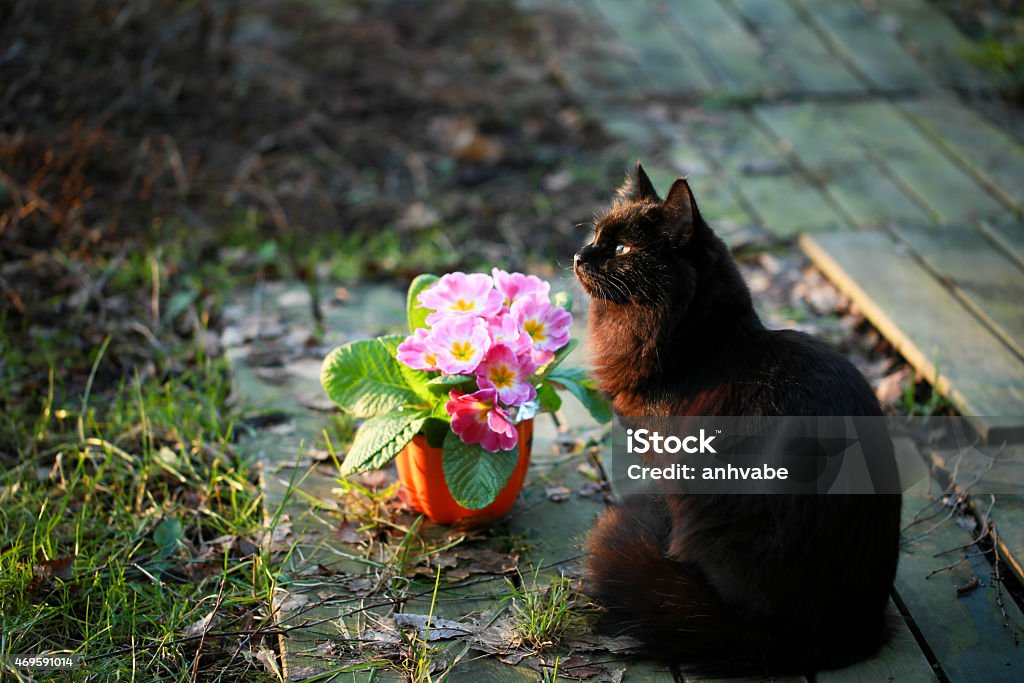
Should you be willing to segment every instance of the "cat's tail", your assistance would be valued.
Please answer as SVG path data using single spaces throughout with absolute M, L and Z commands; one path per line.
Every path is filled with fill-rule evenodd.
M 702 675 L 727 677 L 773 673 L 777 667 L 762 636 L 738 623 L 724 608 L 698 568 L 690 563 L 669 558 L 665 552 L 671 519 L 658 499 L 639 496 L 627 496 L 622 504 L 605 511 L 589 538 L 588 593 L 607 609 L 600 626 L 600 630 L 617 635 L 629 635 L 639 640 L 650 655 L 679 665 L 688 672 Z

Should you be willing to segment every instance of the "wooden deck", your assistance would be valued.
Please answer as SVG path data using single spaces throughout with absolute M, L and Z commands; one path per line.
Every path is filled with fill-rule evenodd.
M 993 89 L 986 77 L 961 57 L 967 39 L 927 0 L 862 3 L 851 0 L 703 0 L 696 2 L 589 0 L 517 0 L 520 10 L 556 20 L 553 63 L 564 81 L 617 141 L 623 164 L 640 156 L 659 189 L 688 173 L 706 218 L 733 246 L 797 243 L 913 365 L 974 423 L 987 442 L 1024 458 L 1024 149 L 1012 122 L 997 126 L 964 103 Z M 441 553 L 411 574 L 384 578 L 404 583 L 398 605 L 381 586 L 383 545 L 351 543 L 351 535 L 338 535 L 337 485 L 331 466 L 302 454 L 299 444 L 320 444 L 330 414 L 298 406 L 321 402 L 317 358 L 290 358 L 283 368 L 263 368 L 258 344 L 236 347 L 233 362 L 240 392 L 287 417 L 282 425 L 257 431 L 247 443 L 266 461 L 265 484 L 272 511 L 280 501 L 297 544 L 282 582 L 281 621 L 284 664 L 295 681 L 315 672 L 342 671 L 393 612 L 427 613 L 436 564 L 455 577 L 474 571 L 471 554 Z M 876 659 L 846 670 L 820 674 L 817 681 L 1024 681 L 1024 614 L 993 582 L 991 563 L 971 550 L 976 530 L 952 517 L 923 536 L 910 526 L 891 608 L 898 627 L 893 643 Z M 564 446 L 594 426 L 568 399 L 562 417 L 570 439 L 545 418 L 537 423 L 534 461 L 522 499 L 505 524 L 487 538 L 463 541 L 467 549 L 489 548 L 506 562 L 511 538 L 517 565 L 542 567 L 541 576 L 578 572 L 579 543 L 603 503 L 578 467 L 586 458 L 568 458 Z M 350 303 L 330 310 L 331 343 L 401 325 L 402 293 L 372 288 L 355 290 Z M 469 623 L 484 613 L 496 618 L 507 575 L 498 561 L 487 571 L 442 584 L 436 614 Z M 449 680 L 490 681 L 537 680 L 538 659 L 510 666 L 482 653 L 473 638 L 453 638 L 444 657 L 459 660 Z M 1024 580 L 1024 500 L 1001 495 L 992 511 L 998 549 L 1009 570 Z M 683 677 L 663 667 L 576 645 L 576 650 L 598 665 L 586 680 L 677 681 Z M 924 509 L 935 510 L 949 484 L 951 454 L 922 453 L 936 475 L 906 496 L 906 523 Z M 308 305 L 296 291 L 269 289 L 260 299 L 271 324 L 290 330 L 312 325 Z M 399 680 L 399 672 L 340 672 L 338 680 Z M 418 533 L 433 544 L 445 532 L 426 524 Z M 562 485 L 569 499 L 557 503 L 544 492 Z M 981 519 L 986 509 L 967 511 Z
M 601 46 L 590 54 L 584 69 L 578 62 L 579 46 L 567 37 L 560 65 L 566 81 L 621 141 L 624 158 L 643 157 L 657 186 L 665 187 L 679 174 L 689 174 L 702 209 L 714 227 L 734 244 L 805 236 L 799 244 L 963 415 L 974 415 L 981 433 L 993 439 L 1024 440 L 1024 219 L 1024 124 L 1019 117 L 1000 129 L 964 102 L 994 89 L 986 76 L 962 57 L 968 42 L 947 17 L 925 0 L 861 3 L 848 0 L 710 0 L 706 2 L 617 2 L 613 0 L 522 0 L 519 5 L 585 27 Z
M 284 332 L 310 330 L 313 322 L 305 289 L 276 284 L 240 301 L 232 315 L 270 332 L 229 350 L 237 387 L 250 405 L 277 416 L 279 423 L 256 431 L 244 440 L 246 451 L 263 459 L 269 523 L 278 522 L 280 547 L 292 547 L 279 587 L 280 626 L 288 630 L 279 641 L 290 680 L 336 671 L 338 680 L 406 680 L 395 668 L 363 669 L 395 613 L 428 614 L 435 573 L 440 566 L 442 581 L 434 615 L 475 626 L 507 614 L 507 579 L 518 580 L 517 567 L 529 581 L 529 572 L 539 567 L 542 582 L 559 575 L 580 576 L 581 541 L 606 502 L 588 474 L 585 441 L 598 428 L 583 408 L 568 398 L 558 416 L 562 431 L 547 414 L 537 421 L 533 462 L 522 497 L 507 520 L 481 536 L 421 522 L 416 533 L 416 556 L 399 575 L 390 572 L 399 546 L 358 536 L 359 516 L 340 507 L 337 467 L 323 456 L 324 430 L 331 422 L 318 381 L 320 350 L 296 351 Z M 993 586 L 992 567 L 984 556 L 960 550 L 975 539 L 968 527 L 947 514 L 942 502 L 956 454 L 918 453 L 936 467 L 934 475 L 905 496 L 905 524 L 910 525 L 919 513 L 927 521 L 908 527 L 890 612 L 896 628 L 893 642 L 875 659 L 845 670 L 821 673 L 815 680 L 844 683 L 884 681 L 1014 681 L 1024 676 L 1024 658 L 1016 640 L 1024 631 L 1024 616 L 1009 595 Z M 403 327 L 403 292 L 383 286 L 354 289 L 346 305 L 326 306 L 327 345 Z M 450 681 L 536 681 L 538 670 L 575 654 L 564 647 L 512 666 L 483 651 L 473 636 L 451 638 L 439 660 L 455 663 Z M 588 666 L 597 661 L 601 672 L 586 680 L 691 681 L 666 667 L 618 653 L 587 650 L 577 642 Z M 1024 503 L 1002 496 L 993 511 L 1001 552 L 1011 570 L 1024 579 Z M 960 482 L 973 479 L 972 463 L 961 463 Z M 957 591 L 976 579 L 979 587 L 962 595 Z M 569 362 L 584 362 L 585 343 Z M 547 493 L 564 486 L 565 500 Z M 897 448 L 914 449 L 912 442 L 900 440 Z M 583 320 L 578 316 L 576 334 L 584 335 Z M 1024 451 L 1014 446 L 1016 461 L 1024 460 Z M 415 517 L 407 514 L 398 520 L 409 526 Z M 256 300 L 262 313 L 253 315 Z

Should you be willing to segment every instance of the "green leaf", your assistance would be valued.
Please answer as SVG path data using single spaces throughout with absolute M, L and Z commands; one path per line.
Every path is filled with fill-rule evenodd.
M 451 426 L 446 413 L 444 419 L 440 418 L 435 415 L 430 417 L 425 421 L 420 430 L 424 435 L 429 446 L 436 448 L 442 448 L 447 435 L 451 430 Z
M 355 438 L 342 466 L 342 475 L 385 467 L 413 438 L 427 419 L 427 415 L 421 411 L 404 410 L 392 412 L 370 418 L 363 423 L 357 432 Z
M 610 406 L 597 389 L 593 379 L 583 370 L 579 368 L 557 368 L 550 373 L 548 380 L 563 387 L 575 396 L 598 422 L 605 423 L 611 421 L 614 415 Z
M 537 397 L 540 404 L 541 410 L 554 413 L 561 407 L 562 402 L 561 398 L 550 383 L 544 382 L 537 389 Z
M 400 407 L 422 403 L 421 399 L 410 385 L 402 367 L 386 344 L 377 339 L 355 341 L 335 349 L 325 358 L 321 371 L 321 382 L 329 398 L 347 412 L 356 417 L 367 418 L 382 414 Z
M 477 444 L 466 444 L 453 432 L 449 431 L 445 439 L 442 463 L 446 482 L 453 497 L 460 505 L 469 509 L 476 510 L 484 508 L 495 500 L 510 478 L 518 462 L 518 447 L 512 450 L 490 453 Z
M 428 314 L 432 311 L 419 305 L 418 298 L 419 294 L 439 280 L 438 276 L 431 274 L 421 274 L 414 279 L 410 285 L 407 296 L 407 318 L 410 331 L 414 333 L 417 328 L 429 328 L 425 320 Z
M 451 390 L 459 386 L 475 381 L 475 377 L 471 375 L 442 375 L 432 379 L 427 383 L 430 391 L 440 394 L 446 394 Z
M 572 312 L 573 302 L 573 298 L 568 292 L 562 291 L 553 295 L 551 300 L 554 305 L 562 308 L 569 312 Z
M 537 380 L 544 380 L 561 364 L 576 347 L 579 343 L 577 339 L 571 339 L 567 344 L 556 352 L 554 357 L 549 363 L 538 370 L 534 375 Z
M 431 376 L 428 372 L 411 368 L 399 361 L 398 366 L 409 387 L 426 402 L 432 404 L 437 400 L 437 396 L 433 393 L 429 387 Z M 392 358 L 396 358 L 398 346 L 408 337 L 401 335 L 387 335 L 378 338 L 387 349 Z
M 176 518 L 168 518 L 161 522 L 156 528 L 153 533 L 153 539 L 159 549 L 158 558 L 168 558 L 177 550 L 179 542 L 183 534 L 183 527 L 181 521 Z

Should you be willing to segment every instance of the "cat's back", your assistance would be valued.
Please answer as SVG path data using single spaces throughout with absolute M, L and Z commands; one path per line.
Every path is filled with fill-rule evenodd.
M 734 366 L 736 371 L 722 373 L 729 386 L 721 389 L 731 399 L 720 414 L 755 415 L 842 415 L 846 416 L 881 415 L 881 410 L 873 390 L 852 362 L 828 344 L 805 333 L 793 330 L 765 330 L 757 332 L 750 341 L 744 358 Z

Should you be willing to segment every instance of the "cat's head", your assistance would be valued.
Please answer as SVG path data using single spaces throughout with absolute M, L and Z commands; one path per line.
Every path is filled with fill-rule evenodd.
M 594 299 L 617 304 L 636 304 L 661 307 L 690 298 L 696 283 L 696 271 L 706 240 L 701 237 L 711 232 L 702 219 L 686 179 L 682 178 L 675 181 L 664 200 L 660 198 L 642 166 L 639 162 L 634 173 L 618 191 L 616 198 L 607 212 L 596 220 L 593 238 L 575 254 L 574 271 L 586 293 Z

